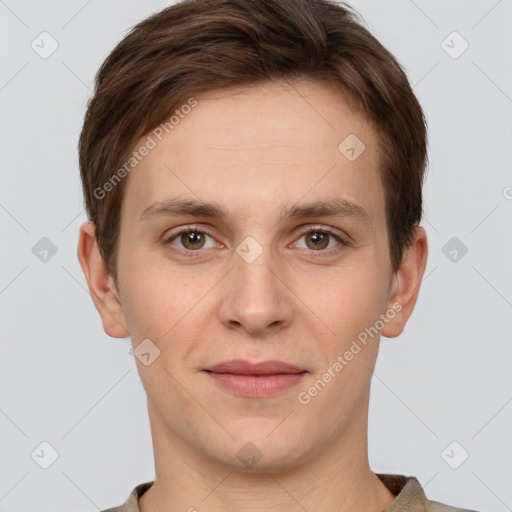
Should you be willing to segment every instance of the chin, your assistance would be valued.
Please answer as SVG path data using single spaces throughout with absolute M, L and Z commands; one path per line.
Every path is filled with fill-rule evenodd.
M 213 453 L 209 450 L 212 456 L 234 470 L 246 473 L 261 473 L 286 471 L 300 464 L 302 459 L 308 459 L 308 454 L 303 451 L 307 448 L 304 443 L 304 438 L 284 427 L 286 419 L 280 426 L 279 422 L 267 420 L 260 422 L 248 417 L 246 422 L 239 422 L 236 429 L 232 428 L 226 428 L 234 438 L 228 437 L 224 443 L 217 444 Z

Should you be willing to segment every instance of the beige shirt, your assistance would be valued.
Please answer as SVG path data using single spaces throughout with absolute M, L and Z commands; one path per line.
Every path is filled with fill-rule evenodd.
M 386 486 L 396 497 L 390 506 L 386 508 L 384 512 L 476 512 L 471 510 L 457 508 L 434 501 L 428 500 L 423 489 L 418 480 L 414 477 L 408 477 L 401 475 L 380 474 L 376 474 Z M 150 488 L 154 481 L 140 484 L 134 488 L 126 501 L 123 505 L 103 511 L 104 512 L 140 512 L 138 501 L 142 494 Z

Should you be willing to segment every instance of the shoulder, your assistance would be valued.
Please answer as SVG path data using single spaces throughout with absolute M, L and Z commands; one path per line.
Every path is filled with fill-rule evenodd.
M 451 506 L 435 501 L 428 500 L 426 504 L 426 512 L 478 512 L 473 510 L 468 509 L 464 509 Z
M 100 512 L 140 512 L 138 501 L 141 496 L 151 487 L 154 481 L 145 482 L 138 485 L 132 490 L 127 499 L 123 504 L 112 508 L 106 509 Z
M 478 512 L 473 510 L 460 508 L 444 504 L 440 502 L 428 499 L 423 488 L 417 478 L 413 476 L 409 476 L 392 474 L 382 474 L 376 473 L 378 477 L 396 498 L 383 512 Z

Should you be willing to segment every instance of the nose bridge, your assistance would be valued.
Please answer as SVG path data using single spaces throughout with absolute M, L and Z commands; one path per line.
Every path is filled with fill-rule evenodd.
M 253 332 L 262 331 L 270 325 L 278 323 L 288 324 L 292 310 L 286 290 L 279 277 L 281 267 L 279 257 L 272 249 L 271 238 L 263 233 L 259 235 L 248 236 L 242 240 L 235 249 L 233 257 L 233 267 L 229 277 L 221 311 L 222 320 L 226 325 L 241 324 L 249 331 Z
M 243 239 L 238 245 L 235 250 L 234 265 L 235 263 L 233 280 L 234 278 L 235 283 L 239 283 L 245 288 L 249 286 L 258 290 L 258 293 L 270 293 L 272 296 L 277 284 L 275 274 L 278 263 L 276 256 L 273 252 L 270 237 L 266 236 L 263 233 L 255 236 L 250 235 Z

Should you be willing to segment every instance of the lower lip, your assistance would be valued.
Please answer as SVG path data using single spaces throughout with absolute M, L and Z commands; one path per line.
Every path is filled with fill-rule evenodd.
M 251 397 L 262 397 L 269 396 L 289 388 L 295 385 L 302 380 L 306 372 L 285 374 L 259 375 L 260 376 L 207 372 L 214 380 L 223 386 L 241 395 Z

